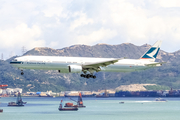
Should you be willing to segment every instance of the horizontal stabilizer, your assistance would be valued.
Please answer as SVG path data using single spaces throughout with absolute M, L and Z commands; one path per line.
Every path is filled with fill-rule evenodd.
M 163 66 L 161 65 L 167 62 L 160 62 L 162 63 L 157 63 L 147 64 L 145 65 L 150 67 L 153 66 L 151 67 L 158 66 Z

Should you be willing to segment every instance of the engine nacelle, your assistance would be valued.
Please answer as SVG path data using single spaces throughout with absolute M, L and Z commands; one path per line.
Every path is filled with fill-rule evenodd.
M 69 68 L 69 73 L 81 73 L 82 71 L 82 66 L 76 65 L 70 65 L 68 66 Z

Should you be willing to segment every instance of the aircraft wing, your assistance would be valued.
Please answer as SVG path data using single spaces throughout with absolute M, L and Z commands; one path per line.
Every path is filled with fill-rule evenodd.
M 150 67 L 153 66 L 151 67 L 156 66 L 163 66 L 161 65 L 167 62 L 160 62 L 162 63 L 158 63 L 146 64 L 145 65 Z
M 94 68 L 95 69 L 101 67 L 105 67 L 111 64 L 113 64 L 117 62 L 122 59 L 124 59 L 122 58 L 120 59 L 116 59 L 107 61 L 97 62 L 92 63 L 88 64 L 83 64 L 83 66 L 81 67 L 89 69 Z

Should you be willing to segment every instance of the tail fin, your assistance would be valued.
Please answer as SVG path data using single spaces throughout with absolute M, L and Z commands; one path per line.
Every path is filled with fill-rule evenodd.
M 146 52 L 140 59 L 148 60 L 154 62 L 160 49 L 160 48 L 162 41 L 158 41 Z

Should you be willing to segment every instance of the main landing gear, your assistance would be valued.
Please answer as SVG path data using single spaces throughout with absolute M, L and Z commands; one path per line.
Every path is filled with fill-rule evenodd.
M 82 74 L 79 76 L 86 78 L 94 78 L 95 80 L 96 76 L 95 75 L 87 74 Z

